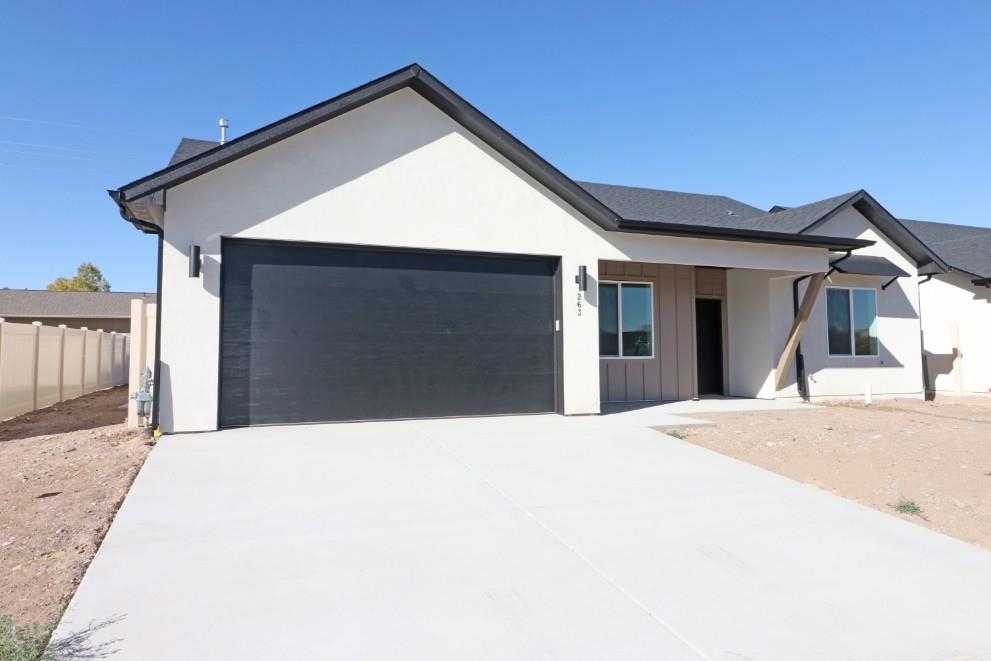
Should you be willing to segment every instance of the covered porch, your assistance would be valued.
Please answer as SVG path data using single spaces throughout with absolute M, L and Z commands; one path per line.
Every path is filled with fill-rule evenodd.
M 600 260 L 598 265 L 599 361 L 600 400 L 604 411 L 620 403 L 697 400 L 701 398 L 736 397 L 770 399 L 794 377 L 790 365 L 814 299 L 818 294 L 825 273 L 669 264 L 634 261 Z M 800 304 L 792 309 L 791 282 L 806 275 L 808 283 Z

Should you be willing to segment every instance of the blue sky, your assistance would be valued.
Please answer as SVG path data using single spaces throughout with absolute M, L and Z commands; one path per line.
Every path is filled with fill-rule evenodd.
M 991 226 L 991 207 L 985 200 L 991 186 L 991 3 L 847 2 L 651 2 L 338 3 L 66 2 L 2 3 L 0 21 L 0 287 L 39 288 L 87 260 L 101 267 L 115 290 L 150 290 L 155 286 L 155 240 L 123 223 L 105 192 L 165 165 L 180 136 L 216 139 L 218 116 L 229 117 L 233 137 L 416 61 L 569 175 L 577 179 L 729 195 L 758 206 L 794 205 L 865 187 L 896 216 Z

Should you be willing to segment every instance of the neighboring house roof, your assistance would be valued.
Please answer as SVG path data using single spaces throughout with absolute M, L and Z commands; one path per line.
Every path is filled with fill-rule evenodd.
M 131 315 L 131 299 L 139 298 L 148 303 L 155 303 L 156 297 L 154 293 L 134 292 L 64 292 L 41 290 L 0 289 L 0 317 L 69 318 L 125 318 Z
M 979 283 L 984 284 L 991 279 L 991 228 L 977 227 L 936 222 L 902 219 L 902 224 L 929 246 L 953 269 L 974 277 Z
M 799 236 L 769 228 L 704 225 L 674 220 L 644 222 L 636 218 L 627 218 L 561 172 L 418 65 L 413 64 L 355 89 L 277 121 L 220 145 L 184 138 L 168 167 L 108 192 L 118 205 L 122 216 L 143 231 L 159 233 L 164 217 L 164 191 L 315 126 L 404 88 L 411 88 L 571 206 L 606 230 L 821 247 L 832 249 L 850 249 L 871 244 L 854 239 L 820 236 Z

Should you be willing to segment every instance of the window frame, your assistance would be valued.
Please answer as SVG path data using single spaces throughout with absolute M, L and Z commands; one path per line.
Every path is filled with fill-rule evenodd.
M 825 287 L 827 294 L 825 295 L 826 309 L 825 319 L 826 323 L 826 340 L 828 357 L 833 358 L 876 359 L 880 357 L 880 329 L 878 307 L 878 291 L 876 287 L 861 287 L 832 285 Z M 850 321 L 849 330 L 851 353 L 833 353 L 829 346 L 829 319 L 828 290 L 843 290 L 849 292 L 848 298 L 849 316 Z M 874 298 L 874 306 L 875 316 L 874 320 L 875 334 L 875 343 L 877 347 L 877 352 L 872 354 L 856 354 L 856 342 L 854 317 L 854 300 L 853 291 L 871 291 Z
M 597 287 L 598 296 L 598 286 L 605 285 L 617 285 L 617 343 L 618 355 L 602 355 L 600 344 L 599 358 L 605 360 L 651 360 L 655 358 L 656 330 L 656 324 L 653 282 L 636 280 L 599 280 Z M 623 354 L 623 338 L 622 289 L 623 285 L 644 285 L 648 286 L 651 330 L 650 337 L 650 354 L 643 356 L 627 356 Z

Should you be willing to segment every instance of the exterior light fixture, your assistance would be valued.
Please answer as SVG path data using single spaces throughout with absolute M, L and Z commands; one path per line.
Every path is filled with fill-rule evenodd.
M 587 267 L 584 265 L 580 265 L 578 273 L 575 277 L 575 283 L 579 285 L 579 290 L 583 292 L 587 290 L 588 282 Z
M 200 276 L 201 264 L 201 249 L 199 245 L 191 245 L 189 251 L 189 270 L 188 274 L 190 278 L 197 278 Z

